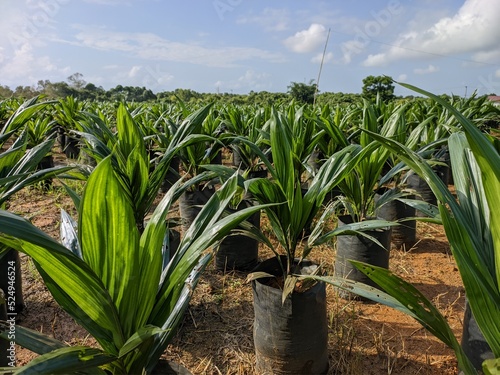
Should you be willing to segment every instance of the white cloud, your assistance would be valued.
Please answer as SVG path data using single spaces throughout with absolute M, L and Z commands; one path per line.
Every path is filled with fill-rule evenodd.
M 56 22 L 55 19 L 66 2 L 65 0 L 43 1 L 35 1 L 31 0 L 19 2 L 0 2 L 0 14 L 2 14 L 2 21 L 0 25 L 0 68 L 0 76 L 4 85 L 31 84 L 40 79 L 53 79 L 67 76 L 70 70 L 69 66 L 60 66 L 45 53 L 40 53 L 38 48 L 47 46 L 47 42 L 53 35 Z
M 342 48 L 343 57 L 343 61 L 345 64 L 349 64 L 352 60 L 353 56 L 362 52 L 365 47 L 365 44 L 357 40 L 349 40 L 349 41 L 342 43 L 341 50 Z
M 13 55 L 8 58 L 4 58 L 0 67 L 0 77 L 3 77 L 3 84 L 11 85 L 17 82 L 23 81 L 27 83 L 32 83 L 40 79 L 50 78 L 51 74 L 53 76 L 67 75 L 71 69 L 68 66 L 64 67 L 59 67 L 47 56 L 36 56 L 35 52 L 30 43 L 24 43 L 13 51 Z
M 241 76 L 234 80 L 226 80 L 228 81 L 220 80 L 216 81 L 214 85 L 215 88 L 223 92 L 233 91 L 234 90 L 242 92 L 252 90 L 257 91 L 270 90 L 271 88 L 270 80 L 271 76 L 267 73 L 257 72 L 251 69 L 249 69 Z
M 397 81 L 403 82 L 407 80 L 408 77 L 407 74 L 400 74 L 397 79 Z
M 244 86 L 242 87 L 253 87 L 257 88 L 262 86 L 268 81 L 270 77 L 269 74 L 265 73 L 258 73 L 252 70 L 247 70 L 244 75 L 240 76 L 238 79 L 238 83 L 242 85 Z
M 325 64 L 334 60 L 334 56 L 332 52 L 325 53 L 324 60 L 323 57 L 323 53 L 320 53 L 315 56 L 311 59 L 311 62 L 320 64 L 322 60 L 323 59 L 323 62 Z
M 174 77 L 166 71 L 163 71 L 159 65 L 153 66 L 149 65 L 145 66 L 141 66 L 135 65 L 129 70 L 127 74 L 127 78 L 131 78 L 134 84 L 141 86 L 145 86 L 151 88 L 155 88 L 160 85 L 164 85 L 171 81 Z
M 495 71 L 495 76 L 496 78 L 500 78 L 500 69 L 499 69 Z
M 327 29 L 321 24 L 313 23 L 307 30 L 303 30 L 296 33 L 292 36 L 284 40 L 285 46 L 292 51 L 298 53 L 307 53 L 315 51 L 325 43 L 327 35 Z
M 496 64 L 500 61 L 500 48 L 496 50 L 494 50 L 482 51 L 478 52 L 473 55 L 473 60 L 480 62 Z
M 141 87 L 145 87 L 154 91 L 164 90 L 168 89 L 168 84 L 172 82 L 175 77 L 171 74 L 163 69 L 159 64 L 154 64 L 152 65 L 135 65 L 131 66 L 117 65 L 108 65 L 102 67 L 107 71 L 105 76 L 95 76 L 91 77 L 90 81 L 96 84 L 102 84 L 111 82 L 115 85 L 118 83 L 124 85 L 128 85 Z
M 136 77 L 141 70 L 143 68 L 140 66 L 133 66 L 128 73 L 128 76 L 131 78 Z
M 365 61 L 364 61 L 363 65 L 370 67 L 375 66 L 382 66 L 386 64 L 387 62 L 387 58 L 386 54 L 382 53 L 381 53 L 373 55 L 369 55 Z
M 85 47 L 106 51 L 118 51 L 134 57 L 155 61 L 172 61 L 196 64 L 213 67 L 233 67 L 237 62 L 255 59 L 259 59 L 274 62 L 280 62 L 284 60 L 280 54 L 252 47 L 223 47 L 211 48 L 193 44 L 171 41 L 151 33 L 131 33 L 115 32 L 100 28 L 87 28 L 76 35 L 77 43 L 72 43 Z
M 463 53 L 474 53 L 478 56 L 485 53 L 498 53 L 500 49 L 498 42 L 500 35 L 500 24 L 497 19 L 500 12 L 500 0 L 466 0 L 462 6 L 454 16 L 442 18 L 433 25 L 424 29 L 413 29 L 400 35 L 387 50 L 378 54 L 370 55 L 364 62 L 364 66 L 380 66 L 395 61 L 404 59 L 427 58 L 431 56 L 437 57 Z
M 428 74 L 437 72 L 438 70 L 439 72 L 439 68 L 434 66 L 430 64 L 428 67 L 424 68 L 418 68 L 414 69 L 414 73 L 420 75 Z
M 56 19 L 66 2 L 63 0 L 54 0 L 50 1 L 34 1 L 18 2 L 12 3 L 4 10 L 0 8 L 0 14 L 2 14 L 2 22 L 0 25 L 0 34 L 4 37 L 0 39 L 0 44 L 12 48 L 16 48 L 28 42 L 35 46 L 41 45 L 45 45 L 47 40 L 52 37 L 57 24 Z

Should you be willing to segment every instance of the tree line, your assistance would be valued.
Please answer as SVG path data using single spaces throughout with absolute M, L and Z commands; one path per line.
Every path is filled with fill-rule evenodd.
M 49 99 L 57 99 L 71 96 L 83 100 L 144 102 L 160 100 L 167 102 L 181 101 L 187 103 L 216 101 L 231 104 L 243 104 L 266 105 L 288 101 L 292 99 L 302 103 L 331 104 L 352 103 L 364 98 L 374 101 L 378 96 L 379 100 L 388 101 L 397 98 L 394 94 L 394 84 L 392 78 L 387 76 L 369 76 L 363 79 L 362 94 L 335 92 L 319 92 L 316 83 L 312 80 L 308 83 L 292 82 L 287 88 L 287 92 L 283 92 L 251 91 L 247 94 L 219 93 L 202 93 L 189 89 L 178 88 L 174 90 L 155 93 L 146 87 L 118 85 L 108 90 L 85 81 L 81 73 L 73 73 L 66 81 L 54 82 L 47 80 L 39 80 L 35 86 L 19 86 L 14 89 L 0 84 L 0 99 L 14 97 L 27 99 L 37 96 L 42 95 Z

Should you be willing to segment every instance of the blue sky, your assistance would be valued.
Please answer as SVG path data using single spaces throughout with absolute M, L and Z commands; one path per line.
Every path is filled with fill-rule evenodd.
M 0 84 L 14 88 L 19 85 L 35 85 L 39 80 L 64 81 L 73 73 L 81 73 L 86 81 L 108 89 L 119 85 L 147 86 L 155 92 L 186 88 L 201 92 L 247 93 L 252 91 L 286 92 L 289 83 L 317 80 L 326 40 L 329 34 L 319 85 L 319 91 L 357 93 L 361 91 L 363 77 L 370 75 L 386 75 L 437 93 L 469 95 L 476 89 L 479 94 L 500 93 L 500 0 L 429 0 L 319 1 L 203 0 L 193 1 L 125 0 L 35 0 L 13 1 L 1 0 L 0 5 Z M 398 86 L 395 93 L 402 95 L 411 93 Z

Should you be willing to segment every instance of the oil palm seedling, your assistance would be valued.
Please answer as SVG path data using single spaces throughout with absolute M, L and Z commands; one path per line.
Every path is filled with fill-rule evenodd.
M 296 283 L 298 273 L 318 272 L 316 265 L 307 259 L 314 246 L 325 243 L 331 238 L 341 233 L 358 231 L 363 225 L 355 224 L 322 234 L 326 216 L 319 220 L 309 236 L 304 238 L 305 229 L 310 228 L 322 207 L 325 195 L 351 171 L 364 154 L 359 145 L 349 145 L 331 156 L 325 161 L 313 178 L 308 189 L 304 192 L 301 185 L 301 177 L 304 169 L 294 141 L 292 130 L 283 116 L 273 109 L 269 125 L 273 162 L 271 164 L 257 146 L 253 147 L 265 163 L 271 176 L 267 178 L 258 178 L 247 180 L 245 186 L 259 204 L 279 204 L 267 207 L 264 211 L 269 219 L 273 236 L 280 246 L 272 249 L 276 256 L 260 264 L 250 276 L 254 292 L 254 307 L 255 311 L 254 338 L 258 370 L 265 372 L 271 369 L 283 374 L 296 373 L 322 373 L 328 369 L 325 288 L 322 283 L 299 290 Z M 290 328 L 283 333 L 287 337 L 278 348 L 273 344 L 282 339 L 269 333 L 279 331 L 275 327 L 282 324 Z M 377 221 L 364 226 L 382 227 L 390 224 L 384 221 Z M 307 327 L 303 324 L 308 321 Z
M 46 116 L 40 116 L 27 122 L 25 126 L 25 131 L 27 132 L 28 140 L 28 148 L 32 148 L 48 139 L 53 137 L 55 132 L 55 122 L 49 116 L 45 115 Z M 52 152 L 50 150 L 38 164 L 37 169 L 46 169 L 54 167 L 54 161 Z M 42 186 L 46 189 L 52 186 L 52 179 L 45 179 Z
M 419 99 L 412 102 L 406 112 L 406 131 L 402 132 L 400 137 L 393 139 L 418 153 L 429 162 L 447 185 L 450 173 L 446 141 L 450 134 L 457 130 L 456 122 L 446 109 L 426 99 Z M 397 187 L 403 189 L 411 189 L 415 194 L 415 199 L 423 202 L 426 204 L 417 204 L 416 216 L 423 217 L 433 216 L 424 210 L 428 205 L 435 206 L 437 202 L 434 194 L 426 182 L 405 164 L 399 162 L 398 155 L 391 154 L 391 164 L 393 168 L 384 178 L 385 183 L 392 179 Z
M 43 158 L 50 152 L 54 143 L 54 139 L 49 139 L 39 144 L 32 148 L 27 149 L 27 135 L 24 131 L 20 136 L 16 138 L 10 146 L 0 154 L 0 207 L 3 207 L 5 203 L 12 195 L 25 187 L 67 171 L 71 169 L 71 166 L 65 167 L 58 166 L 44 169 L 39 169 L 38 167 Z
M 156 164 L 154 169 L 149 168 L 152 162 L 144 142 L 144 137 L 139 126 L 132 115 L 127 109 L 124 104 L 120 104 L 116 112 L 116 133 L 111 128 L 100 116 L 84 114 L 84 120 L 80 122 L 83 131 L 77 133 L 90 147 L 86 151 L 99 163 L 111 154 L 113 167 L 123 179 L 123 183 L 130 188 L 135 209 L 136 221 L 138 228 L 144 228 L 144 220 L 158 194 L 159 189 L 169 169 L 171 159 L 185 147 L 196 147 L 192 144 L 200 142 L 196 133 L 211 106 L 204 107 L 190 114 L 172 136 L 163 154 Z M 205 174 L 201 174 L 190 180 L 193 185 L 205 178 Z M 203 142 L 207 137 L 202 137 Z
M 350 132 L 349 130 L 353 123 L 358 123 L 357 119 L 360 115 L 362 109 L 358 107 L 337 106 L 333 111 L 330 106 L 324 106 L 316 119 L 316 125 L 322 135 L 319 139 L 317 146 L 323 157 L 328 157 L 341 148 L 347 146 L 350 142 L 348 138 Z
M 361 111 L 359 107 L 343 107 L 337 106 L 333 112 L 330 106 L 324 106 L 319 113 L 314 119 L 317 132 L 317 141 L 314 149 L 308 158 L 306 164 L 307 172 L 309 176 L 314 176 L 323 162 L 330 156 L 344 147 L 348 146 L 350 142 L 348 138 L 352 123 L 355 122 Z M 336 199 L 341 193 L 338 187 L 337 187 L 327 194 L 325 201 L 325 205 Z
M 10 114 L 0 130 L 0 137 L 8 137 L 12 133 L 17 131 L 23 127 L 33 116 L 36 113 L 52 102 L 39 102 L 40 97 L 38 96 L 32 98 L 18 103 L 12 108 L 11 103 L 5 100 L 1 102 L 2 107 L 9 106 L 9 110 L 5 111 L 6 115 L 8 113 Z
M 368 223 L 372 220 L 378 220 L 376 214 L 380 207 L 387 204 L 394 199 L 401 198 L 403 194 L 399 192 L 389 191 L 376 199 L 377 192 L 381 186 L 380 181 L 383 170 L 390 156 L 390 150 L 380 147 L 366 130 L 379 134 L 390 139 L 398 136 L 403 130 L 405 105 L 392 108 L 382 107 L 391 110 L 390 114 L 381 114 L 381 108 L 377 105 L 365 100 L 361 118 L 356 130 L 351 136 L 351 140 L 357 139 L 361 148 L 365 150 L 365 157 L 359 160 L 351 171 L 338 185 L 341 194 L 333 205 L 337 207 L 337 227 L 342 228 L 345 224 L 360 223 Z M 363 259 L 367 262 L 387 269 L 389 265 L 389 254 L 391 243 L 392 225 L 358 234 L 350 233 L 338 237 L 336 245 L 335 272 L 337 276 L 370 283 L 369 279 L 352 266 L 348 259 Z M 340 295 L 347 298 L 353 296 L 340 290 Z M 383 219 L 393 219 L 387 217 Z
M 60 100 L 56 106 L 54 115 L 57 125 L 58 139 L 62 152 L 64 152 L 68 158 L 74 159 L 78 158 L 80 151 L 80 145 L 79 140 L 75 134 L 72 134 L 72 131 L 77 130 L 77 122 L 81 112 L 84 108 L 85 102 L 76 99 L 70 96 Z
M 154 144 L 153 148 L 154 154 L 154 159 L 151 161 L 154 162 L 154 167 L 156 168 L 168 149 L 176 132 L 179 131 L 179 125 L 168 116 L 163 117 L 163 114 L 155 123 L 152 129 L 152 140 Z M 165 176 L 163 181 L 160 186 L 160 192 L 166 193 L 171 186 L 180 178 L 180 173 L 179 169 L 180 163 L 180 158 L 176 153 L 171 159 L 169 165 L 169 169 Z
M 224 113 L 224 124 L 228 132 L 232 137 L 228 137 L 229 145 L 233 153 L 233 165 L 252 174 L 257 174 L 261 171 L 264 171 L 264 163 L 248 144 L 240 140 L 238 137 L 243 137 L 254 145 L 257 145 L 266 155 L 270 150 L 268 144 L 264 125 L 266 124 L 265 108 L 252 109 L 254 108 L 243 108 L 232 106 L 228 106 Z
M 199 121 L 193 122 L 192 135 L 191 139 L 183 144 L 178 150 L 178 154 L 180 158 L 180 168 L 186 176 L 191 178 L 196 181 L 182 196 L 179 203 L 179 209 L 182 222 L 182 226 L 184 231 L 189 227 L 201 208 L 215 192 L 214 175 L 212 174 L 208 175 L 204 166 L 212 163 L 221 164 L 217 159 L 221 156 L 220 151 L 224 146 L 224 142 L 222 141 L 223 133 L 219 119 L 213 108 L 213 104 L 210 104 L 197 111 L 204 116 L 199 116 Z
M 451 135 L 448 142 L 455 181 L 456 198 L 448 189 L 428 164 L 418 154 L 397 142 L 372 134 L 380 143 L 399 155 L 402 160 L 424 178 L 438 198 L 439 206 L 439 218 L 443 224 L 450 246 L 464 285 L 468 304 L 479 329 L 474 335 L 470 336 L 468 330 L 473 328 L 464 321 L 464 337 L 483 337 L 491 350 L 489 358 L 482 353 L 475 353 L 473 349 L 479 347 L 467 341 L 459 343 L 445 319 L 436 307 L 420 292 L 413 286 L 391 272 L 359 262 L 353 262 L 358 269 L 379 285 L 384 291 L 374 290 L 358 284 L 329 279 L 331 283 L 402 311 L 417 320 L 428 330 L 455 351 L 460 369 L 466 374 L 473 374 L 480 370 L 487 374 L 499 374 L 500 330 L 498 317 L 500 312 L 499 263 L 500 238 L 498 208 L 498 197 L 500 193 L 500 157 L 495 142 L 479 131 L 473 122 L 464 116 L 443 99 L 423 90 L 404 84 L 404 86 L 428 96 L 451 112 L 458 121 L 461 131 Z
M 77 231 L 67 227 L 66 246 L 59 243 L 22 218 L 5 211 L 0 211 L 0 241 L 31 256 L 54 299 L 84 328 L 100 343 L 100 349 L 82 346 L 72 347 L 38 332 L 17 326 L 15 342 L 41 355 L 17 371 L 37 373 L 135 374 L 142 373 L 149 374 L 155 369 L 162 354 L 175 334 L 201 273 L 211 258 L 210 248 L 219 241 L 243 220 L 258 210 L 258 205 L 222 218 L 224 210 L 236 190 L 237 176 L 229 179 L 205 206 L 182 239 L 178 250 L 171 260 L 166 260 L 163 245 L 167 228 L 165 223 L 170 206 L 186 187 L 179 180 L 156 207 L 142 234 L 137 227 L 135 209 L 130 187 L 123 184 L 123 179 L 114 168 L 112 154 L 101 161 L 89 177 L 80 203 Z M 6 338 L 8 325 L 3 321 L 0 336 Z
M 365 100 L 361 122 L 356 130 L 359 145 L 363 148 L 371 148 L 372 152 L 366 153 L 366 157 L 358 162 L 354 168 L 351 174 L 347 175 L 345 179 L 338 184 L 343 196 L 341 200 L 342 205 L 355 222 L 363 221 L 375 214 L 376 205 L 374 201 L 375 193 L 379 185 L 383 169 L 391 155 L 391 151 L 380 147 L 376 147 L 376 142 L 365 130 L 379 134 L 387 138 L 393 139 L 406 130 L 403 125 L 405 110 L 405 106 L 397 107 L 388 118 L 384 122 L 377 113 L 375 106 L 371 103 Z M 348 138 L 337 136 L 344 146 L 348 143 Z
M 259 262 L 259 244 L 261 241 L 269 244 L 267 238 L 263 237 L 260 231 L 261 212 L 257 211 L 237 228 L 232 234 L 224 239 L 219 245 L 216 250 L 215 259 L 215 268 L 220 271 L 235 270 L 246 272 L 253 270 Z M 256 203 L 244 188 L 244 180 L 249 178 L 250 170 L 243 171 L 237 170 L 240 175 L 238 186 L 238 190 L 229 204 L 227 210 L 230 213 L 240 211 Z M 206 167 L 220 175 L 224 181 L 224 176 L 231 176 L 233 172 L 221 166 L 216 165 Z
M 7 121 L 0 133 L 0 149 L 4 150 L 0 154 L 0 208 L 4 209 L 6 203 L 12 195 L 26 187 L 59 175 L 70 170 L 72 166 L 61 166 L 39 169 L 40 164 L 44 157 L 50 153 L 54 143 L 54 139 L 47 139 L 40 143 L 29 147 L 29 139 L 27 130 L 22 130 L 34 115 L 48 104 L 49 102 L 37 103 L 37 97 L 20 105 Z M 23 300 L 19 258 L 18 253 L 7 247 L 0 246 L 0 288 L 7 292 L 8 280 L 8 270 L 9 265 L 15 264 L 16 282 L 14 290 L 16 297 L 16 310 L 20 311 L 23 307 Z M 18 131 L 22 132 L 16 137 Z

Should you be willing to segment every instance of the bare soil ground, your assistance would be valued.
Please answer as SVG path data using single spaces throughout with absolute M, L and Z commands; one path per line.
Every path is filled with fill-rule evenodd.
M 457 374 L 456 360 L 452 351 L 425 330 L 414 320 L 395 310 L 377 304 L 341 299 L 334 288 L 327 286 L 329 325 L 330 374 Z M 183 365 L 194 374 L 254 374 L 254 354 L 252 333 L 253 313 L 251 285 L 245 282 L 246 274 L 236 272 L 224 273 L 216 271 L 214 266 L 210 265 L 201 280 L 179 331 L 164 356 Z M 436 304 L 448 320 L 457 337 L 461 337 L 464 306 L 464 289 L 442 228 L 438 225 L 419 223 L 417 229 L 419 242 L 411 249 L 391 250 L 390 269 L 412 283 Z M 18 319 L 19 324 L 45 333 L 73 345 L 97 345 L 95 341 L 64 312 L 58 306 L 49 293 L 30 259 L 22 255 L 22 263 L 25 309 Z M 55 187 L 47 193 L 36 187 L 19 192 L 10 202 L 9 210 L 28 218 L 37 226 L 54 237 L 59 238 L 59 220 L 61 207 L 73 213 L 72 203 L 61 187 Z M 334 244 L 313 250 L 310 258 L 323 264 L 327 270 L 332 270 L 335 259 Z M 23 365 L 37 355 L 19 347 L 16 352 L 18 365 Z M 259 254 L 263 260 L 273 255 L 270 251 L 262 247 Z M 263 220 L 264 231 L 268 231 L 268 222 Z

